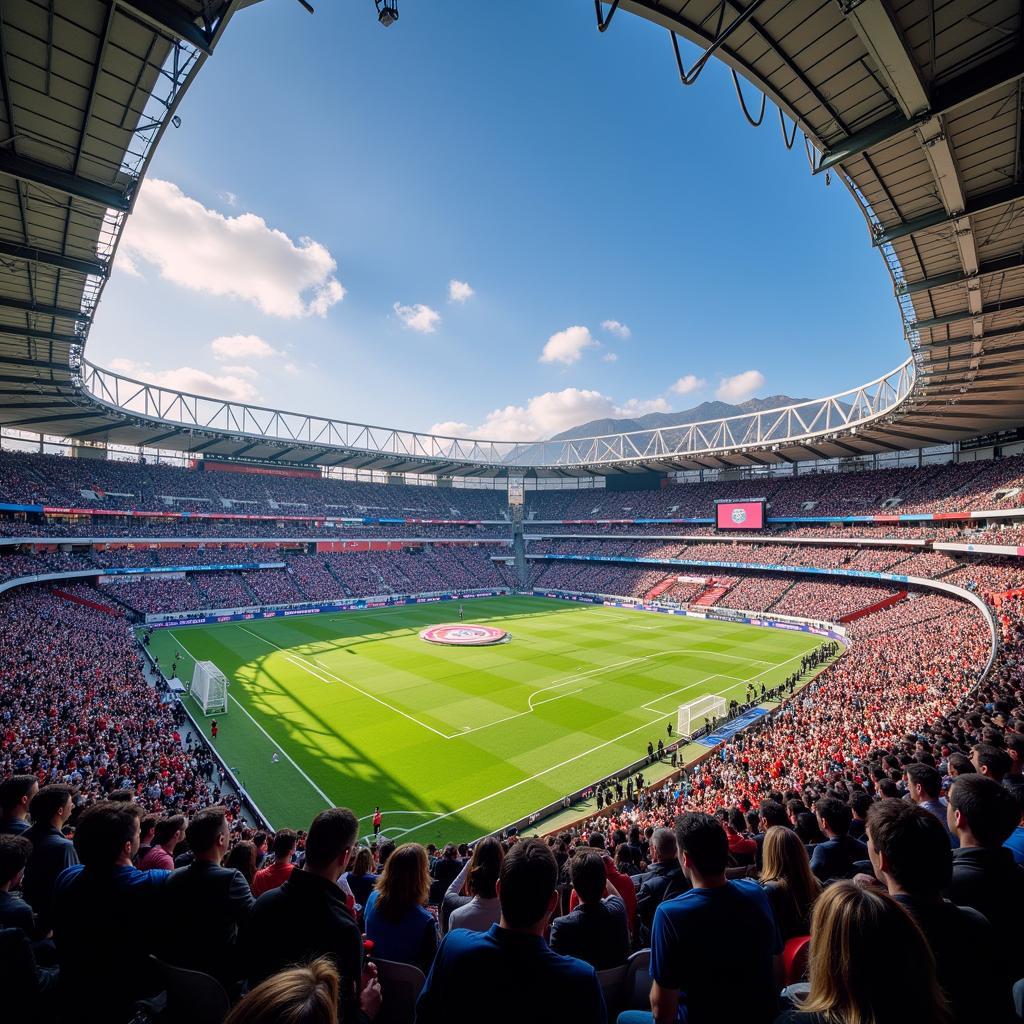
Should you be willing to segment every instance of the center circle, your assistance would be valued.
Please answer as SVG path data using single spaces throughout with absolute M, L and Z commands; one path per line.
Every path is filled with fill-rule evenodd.
M 437 644 L 472 646 L 490 645 L 500 643 L 508 639 L 508 633 L 504 630 L 488 626 L 458 623 L 437 625 L 423 630 L 419 635 L 422 640 Z

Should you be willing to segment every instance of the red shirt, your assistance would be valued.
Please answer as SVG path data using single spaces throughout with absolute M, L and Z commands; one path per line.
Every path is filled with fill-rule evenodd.
M 279 887 L 286 881 L 294 869 L 294 863 L 286 862 L 276 862 L 256 872 L 252 886 L 252 894 L 257 897 L 266 892 Z

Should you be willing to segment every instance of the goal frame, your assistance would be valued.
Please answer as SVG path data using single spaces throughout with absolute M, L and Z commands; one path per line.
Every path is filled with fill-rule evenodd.
M 190 691 L 193 698 L 198 705 L 204 717 L 226 714 L 228 709 L 227 689 L 228 681 L 223 672 L 211 661 L 197 661 L 194 666 Z
M 725 718 L 729 706 L 723 696 L 707 694 L 680 705 L 677 712 L 677 735 L 689 737 L 712 718 Z

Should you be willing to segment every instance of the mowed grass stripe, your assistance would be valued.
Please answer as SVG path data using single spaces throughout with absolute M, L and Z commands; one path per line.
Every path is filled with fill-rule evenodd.
M 416 825 L 410 836 L 422 841 L 472 838 L 522 816 L 641 757 L 649 739 L 656 743 L 681 702 L 710 692 L 742 697 L 746 678 L 772 684 L 788 675 L 791 660 L 820 643 L 806 634 L 528 598 L 504 598 L 465 602 L 466 620 L 501 626 L 513 634 L 511 643 L 489 648 L 437 648 L 418 640 L 421 628 L 458 618 L 452 603 L 295 618 L 184 628 L 172 631 L 196 658 L 212 660 L 235 682 L 230 691 L 274 741 L 270 741 L 241 713 L 223 717 L 218 745 L 276 826 L 304 827 L 325 801 L 284 759 L 271 765 L 273 742 L 287 751 L 316 787 L 364 817 L 379 803 L 392 835 Z M 175 647 L 174 637 L 158 630 L 151 643 L 165 665 Z

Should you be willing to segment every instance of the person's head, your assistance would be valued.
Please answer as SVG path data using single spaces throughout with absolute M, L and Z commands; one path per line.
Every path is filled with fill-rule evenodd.
M 140 839 L 141 808 L 133 803 L 114 801 L 104 801 L 93 805 L 85 810 L 78 821 L 74 839 L 74 845 L 81 863 L 87 867 L 100 869 L 111 868 L 119 864 L 128 865 L 137 852 Z
M 1017 826 L 1020 817 L 1017 802 L 1009 791 L 993 779 L 979 774 L 958 777 L 949 789 L 947 809 L 947 825 L 959 837 L 961 846 L 976 846 L 993 849 L 1001 846 Z
M 941 890 L 949 884 L 952 872 L 952 854 L 948 833 L 936 816 L 921 807 L 905 801 L 885 801 L 873 806 L 869 813 L 866 826 L 869 856 L 876 876 L 893 894 L 902 893 L 931 900 L 938 898 Z
M 378 864 L 381 869 L 385 866 L 388 859 L 395 850 L 395 843 L 389 839 L 382 839 L 377 847 L 377 856 Z
M 1006 736 L 1006 751 L 1010 759 L 1010 773 L 1017 776 L 1021 775 L 1024 764 L 1024 734 L 1012 732 Z
M 937 983 L 933 955 L 916 922 L 890 896 L 845 880 L 829 885 L 815 903 L 811 928 L 809 995 L 800 1004 L 799 1009 L 848 1024 L 884 1024 L 909 1020 L 943 1024 L 949 1020 L 947 1004 Z
M 428 860 L 425 848 L 418 843 L 408 843 L 398 847 L 389 858 L 375 886 L 377 895 L 376 910 L 387 920 L 398 922 L 414 907 L 425 905 L 428 899 L 431 881 Z
M 909 795 L 912 801 L 916 804 L 936 800 L 940 794 L 942 782 L 942 777 L 938 770 L 926 764 L 916 762 L 907 765 L 905 769 L 905 777 Z
M 578 895 L 581 902 L 585 904 L 598 902 L 604 895 L 607 883 L 604 861 L 602 855 L 599 851 L 583 848 L 575 854 L 570 865 L 570 878 L 574 889 Z
M 500 841 L 493 837 L 487 837 L 477 843 L 472 852 L 466 883 L 469 894 L 476 895 L 486 899 L 496 898 L 496 887 L 504 854 Z
M 49 824 L 58 829 L 62 828 L 64 824 L 70 817 L 74 808 L 73 795 L 74 791 L 71 786 L 62 784 L 51 784 L 39 789 L 30 802 L 29 809 L 33 822 Z
M 1011 756 L 1005 750 L 987 743 L 979 743 L 972 748 L 970 759 L 976 770 L 980 774 L 1001 782 L 1012 766 Z
M 335 882 L 346 867 L 358 835 L 358 821 L 352 811 L 346 808 L 332 808 L 320 812 L 314 819 L 307 834 L 305 846 L 305 867 L 307 871 L 328 877 Z
M 606 840 L 604 834 L 600 832 L 595 831 L 590 833 L 587 838 L 587 844 L 590 848 L 602 851 L 606 849 Z
M 232 1010 L 226 1019 L 224 1024 L 339 1024 L 339 975 L 332 961 L 327 957 L 314 960 L 307 965 L 289 968 L 273 975 L 250 991 Z
M 556 890 L 558 867 L 553 853 L 545 843 L 537 839 L 527 839 L 513 845 L 502 861 L 497 888 L 500 901 L 502 927 L 541 934 L 550 916 L 557 906 L 558 894 Z
M 281 863 L 288 863 L 296 844 L 297 836 L 295 832 L 289 829 L 283 829 L 275 834 L 271 848 L 276 862 Z
M 230 832 L 227 819 L 227 808 L 216 805 L 198 811 L 187 826 L 185 832 L 188 844 L 197 859 L 211 860 L 215 863 L 220 864 L 227 852 L 230 840 Z
M 28 815 L 30 803 L 39 789 L 38 779 L 33 775 L 27 774 L 21 774 L 12 776 L 0 782 L 0 820 L 23 819 Z
M 223 862 L 223 866 L 238 870 L 251 885 L 255 875 L 257 866 L 257 851 L 255 845 L 249 841 L 240 841 L 231 847 Z
M 173 853 L 174 848 L 184 839 L 187 821 L 184 815 L 176 814 L 158 820 L 153 830 L 153 844 L 164 847 L 168 852 Z
M 785 806 L 780 802 L 772 799 L 762 800 L 759 806 L 759 827 L 762 832 L 766 832 L 771 826 L 789 826 L 790 822 Z
M 853 818 L 861 821 L 865 820 L 872 801 L 866 791 L 861 789 L 853 792 L 850 798 L 850 807 Z
M 800 907 L 809 907 L 820 891 L 821 887 L 811 870 L 809 858 L 804 844 L 793 830 L 783 826 L 773 826 L 766 832 L 762 848 L 762 858 L 763 864 L 760 876 L 761 883 L 774 882 L 784 884 Z
M 31 842 L 22 836 L 0 834 L 0 890 L 17 887 L 20 882 L 23 871 L 33 849 Z
M 156 825 L 158 818 L 153 815 L 146 815 L 141 819 L 140 826 L 140 843 L 145 846 L 151 846 L 153 843 Z
M 832 797 L 823 797 L 816 802 L 815 813 L 819 828 L 830 837 L 841 837 L 848 833 L 852 817 L 849 805 Z
M 877 785 L 878 792 L 881 798 L 886 799 L 900 799 L 899 790 L 895 782 L 889 778 L 880 779 Z
M 675 834 L 670 828 L 660 827 L 653 831 L 650 843 L 651 851 L 651 859 L 653 863 L 672 865 L 678 858 L 678 849 Z
M 348 867 L 350 874 L 356 877 L 361 877 L 373 873 L 374 860 L 372 851 L 366 846 L 361 845 L 356 849 L 354 854 Z
M 715 884 L 723 880 L 728 858 L 728 838 L 720 821 L 708 814 L 691 813 L 680 816 L 676 821 L 675 830 L 679 860 L 684 872 L 694 885 Z
M 976 773 L 976 769 L 970 759 L 964 753 L 956 752 L 951 754 L 947 760 L 947 770 L 949 775 L 954 778 L 961 775 Z

